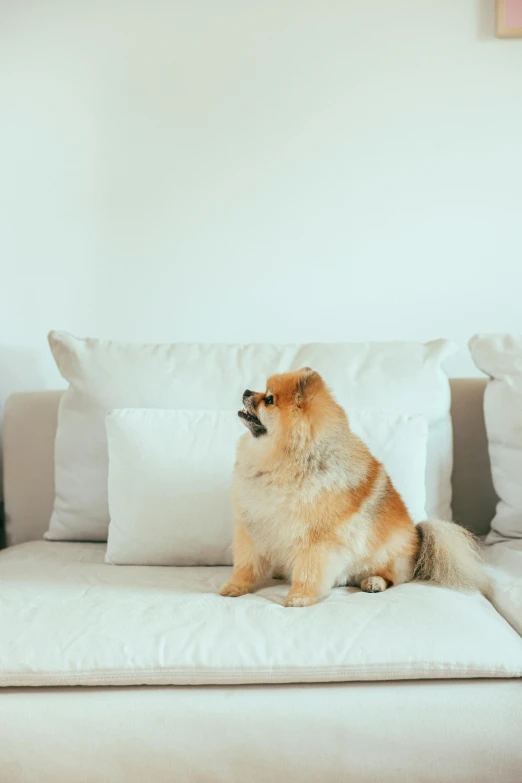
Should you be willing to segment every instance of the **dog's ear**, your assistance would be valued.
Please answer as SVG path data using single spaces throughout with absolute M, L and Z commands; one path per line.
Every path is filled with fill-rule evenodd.
M 321 375 L 307 366 L 299 371 L 299 376 L 297 386 L 296 400 L 298 407 L 311 401 L 323 385 Z

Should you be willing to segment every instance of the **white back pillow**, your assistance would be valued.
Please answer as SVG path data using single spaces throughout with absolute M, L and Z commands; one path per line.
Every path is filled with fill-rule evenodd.
M 109 453 L 109 480 L 108 489 L 110 518 L 106 562 L 114 564 L 196 566 L 209 565 L 228 565 L 232 563 L 233 518 L 230 494 L 237 441 L 240 436 L 250 437 L 234 412 L 129 409 L 113 411 L 106 419 Z M 427 425 L 423 417 L 385 414 L 369 410 L 348 410 L 351 427 L 370 447 L 374 455 L 384 463 L 395 485 L 416 521 L 424 519 Z
M 476 366 L 491 377 L 486 389 L 484 403 L 485 424 L 487 432 L 493 484 L 500 499 L 487 541 L 491 543 L 511 538 L 522 538 L 522 335 L 475 335 L 470 342 L 470 349 Z
M 309 365 L 320 372 L 343 407 L 368 407 L 411 415 L 424 415 L 428 423 L 428 442 L 426 472 L 427 511 L 430 515 L 449 519 L 451 499 L 452 441 L 449 382 L 441 366 L 444 359 L 454 351 L 454 344 L 441 340 L 426 344 L 412 342 L 287 345 L 146 344 L 138 345 L 91 339 L 78 339 L 62 332 L 52 332 L 49 341 L 60 372 L 70 384 L 60 403 L 55 450 L 55 504 L 46 539 L 106 541 L 109 518 L 107 495 L 108 460 L 105 417 L 113 408 L 207 409 L 237 411 L 245 388 L 264 389 L 267 376 Z

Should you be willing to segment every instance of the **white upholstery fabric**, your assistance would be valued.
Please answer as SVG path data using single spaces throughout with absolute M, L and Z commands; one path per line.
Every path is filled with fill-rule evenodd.
M 233 518 L 230 495 L 237 439 L 245 432 L 235 412 L 209 411 L 172 411 L 141 409 L 126 409 L 113 411 L 106 419 L 109 454 L 109 475 L 108 494 L 111 519 L 105 561 L 114 564 L 197 566 L 232 564 Z
M 507 542 L 500 542 L 484 548 L 484 552 L 487 563 L 490 565 L 489 572 L 493 582 L 493 591 L 491 599 L 497 609 L 522 636 L 522 540 L 517 539 Z
M 244 388 L 264 388 L 267 377 L 271 374 L 308 365 L 322 373 L 344 407 L 370 407 L 426 417 L 429 428 L 426 476 L 427 514 L 445 518 L 450 515 L 452 450 L 449 383 L 440 363 L 454 350 L 453 344 L 442 340 L 427 344 L 411 343 L 312 344 L 299 346 L 174 344 L 170 345 L 134 345 L 98 340 L 80 340 L 64 333 L 53 332 L 49 339 L 60 371 L 71 385 L 61 400 L 55 451 L 56 501 L 47 537 L 53 540 L 106 540 L 109 518 L 107 495 L 108 458 L 104 418 L 114 407 L 237 410 Z
M 491 543 L 508 538 L 522 538 L 522 335 L 476 335 L 470 342 L 470 349 L 476 366 L 491 377 L 485 393 L 484 407 L 493 482 L 500 499 L 488 539 Z
M 236 445 L 239 436 L 251 438 L 234 412 L 125 409 L 113 411 L 106 419 L 109 453 L 109 480 L 108 489 L 110 518 L 106 562 L 117 564 L 158 565 L 232 565 L 233 517 L 230 496 Z M 347 409 L 351 427 L 368 445 L 375 456 L 382 461 L 415 520 L 425 519 L 425 474 L 427 427 L 425 418 L 389 414 L 369 409 Z
M 0 686 L 40 685 L 219 684 L 495 677 L 522 677 L 522 639 L 481 594 L 464 594 L 435 586 L 409 583 L 375 595 L 339 587 L 322 603 L 303 609 L 289 609 L 282 606 L 289 585 L 274 580 L 255 594 L 236 599 L 223 598 L 216 593 L 231 573 L 229 568 L 114 567 L 103 563 L 104 545 L 40 542 L 10 548 L 0 553 L 0 628 Z
M 4 783 L 255 783 L 349 783 L 520 783 L 522 766 L 522 681 L 475 681 L 401 682 L 278 686 L 142 688 L 5 689 L 0 695 L 0 780 Z

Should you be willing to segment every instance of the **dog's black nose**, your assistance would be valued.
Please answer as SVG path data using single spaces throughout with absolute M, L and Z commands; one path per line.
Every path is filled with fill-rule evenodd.
M 244 391 L 243 397 L 246 398 L 247 398 L 253 395 L 255 393 L 251 391 L 247 389 L 247 390 Z

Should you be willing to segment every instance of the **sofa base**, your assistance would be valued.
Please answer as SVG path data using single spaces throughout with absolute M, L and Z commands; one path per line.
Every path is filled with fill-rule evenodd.
M 522 682 L 518 680 L 470 680 L 466 681 L 351 683 L 341 684 L 216 687 L 7 689 L 0 691 L 0 780 L 10 783 L 168 783 L 268 783 L 272 781 L 336 783 L 343 781 L 401 783 L 519 783 L 522 766 Z

